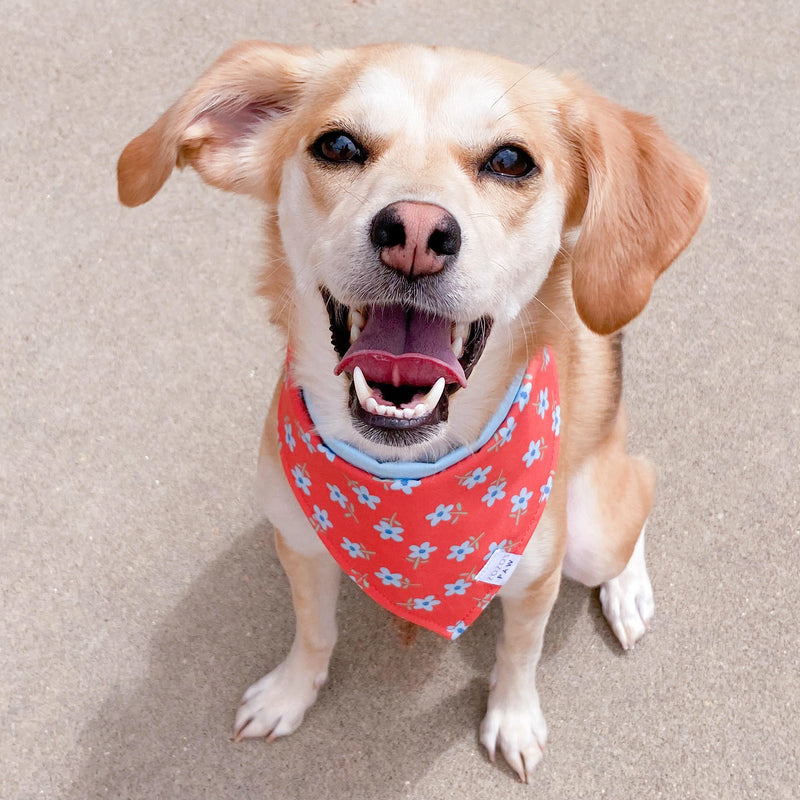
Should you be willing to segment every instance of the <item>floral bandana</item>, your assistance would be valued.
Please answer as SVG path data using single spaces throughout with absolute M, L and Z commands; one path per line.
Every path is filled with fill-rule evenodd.
M 560 411 L 556 365 L 549 349 L 545 347 L 528 365 L 507 415 L 480 447 L 464 448 L 465 456 L 440 469 L 437 464 L 374 462 L 375 471 L 367 471 L 337 454 L 318 435 L 299 388 L 287 376 L 279 402 L 279 436 L 281 461 L 290 486 L 314 530 L 339 565 L 371 598 L 396 615 L 454 640 L 478 617 L 513 571 L 541 516 L 550 493 L 557 460 L 560 426 Z

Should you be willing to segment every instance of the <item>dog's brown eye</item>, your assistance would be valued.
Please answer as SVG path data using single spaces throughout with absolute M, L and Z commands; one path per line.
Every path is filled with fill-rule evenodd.
M 332 131 L 322 135 L 313 145 L 312 150 L 313 154 L 323 160 L 334 163 L 345 163 L 349 162 L 362 163 L 366 160 L 366 154 L 363 148 L 349 135 L 342 131 Z
M 539 169 L 530 155 L 520 148 L 513 146 L 505 146 L 496 150 L 483 167 L 484 171 L 505 177 L 514 178 L 522 178 Z

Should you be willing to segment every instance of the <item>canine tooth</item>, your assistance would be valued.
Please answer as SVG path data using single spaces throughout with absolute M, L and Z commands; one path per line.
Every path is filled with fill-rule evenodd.
M 365 326 L 365 319 L 363 315 L 360 310 L 356 309 L 350 309 L 348 316 L 348 325 L 352 327 L 354 325 L 361 329 Z
M 363 373 L 359 366 L 355 366 L 353 373 L 353 381 L 358 400 L 362 407 L 366 407 L 367 400 L 371 397 L 372 391 L 363 375 Z
M 451 346 L 452 350 L 456 357 L 460 357 L 463 351 L 464 347 L 464 339 L 460 336 L 458 336 L 452 341 Z
M 350 344 L 354 343 L 359 337 L 361 333 L 361 328 L 354 324 L 350 328 Z
M 466 323 L 455 323 L 452 328 L 451 335 L 451 340 L 454 341 L 460 338 L 463 342 L 468 338 L 470 325 Z
M 445 381 L 444 377 L 440 377 L 433 386 L 424 398 L 422 403 L 428 412 L 433 411 L 442 396 L 445 386 Z

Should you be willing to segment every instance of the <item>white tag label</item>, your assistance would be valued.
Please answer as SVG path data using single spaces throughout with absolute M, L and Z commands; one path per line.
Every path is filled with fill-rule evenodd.
M 498 548 L 493 551 L 487 562 L 476 576 L 476 580 L 486 583 L 500 586 L 505 584 L 513 572 L 521 558 L 521 555 L 508 553 L 503 550 Z

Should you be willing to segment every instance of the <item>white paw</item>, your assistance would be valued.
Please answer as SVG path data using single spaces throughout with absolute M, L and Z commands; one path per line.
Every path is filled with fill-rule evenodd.
M 630 561 L 619 576 L 601 586 L 600 599 L 604 615 L 624 649 L 632 649 L 637 641 L 646 633 L 654 614 L 654 604 L 652 587 L 646 569 L 644 557 L 644 530 L 637 543 Z
M 317 674 L 298 668 L 287 659 L 271 672 L 252 685 L 245 693 L 236 715 L 234 730 L 234 740 L 238 742 L 245 738 L 266 737 L 268 741 L 290 734 L 299 727 L 306 711 L 316 700 L 319 689 L 325 681 L 327 673 Z
M 490 693 L 489 707 L 480 727 L 480 741 L 487 750 L 490 760 L 494 762 L 498 744 L 505 759 L 517 774 L 522 782 L 528 783 L 535 767 L 543 755 L 547 737 L 547 727 L 539 705 L 538 694 L 532 687 L 525 695 L 499 702 L 493 699 L 494 692 Z

